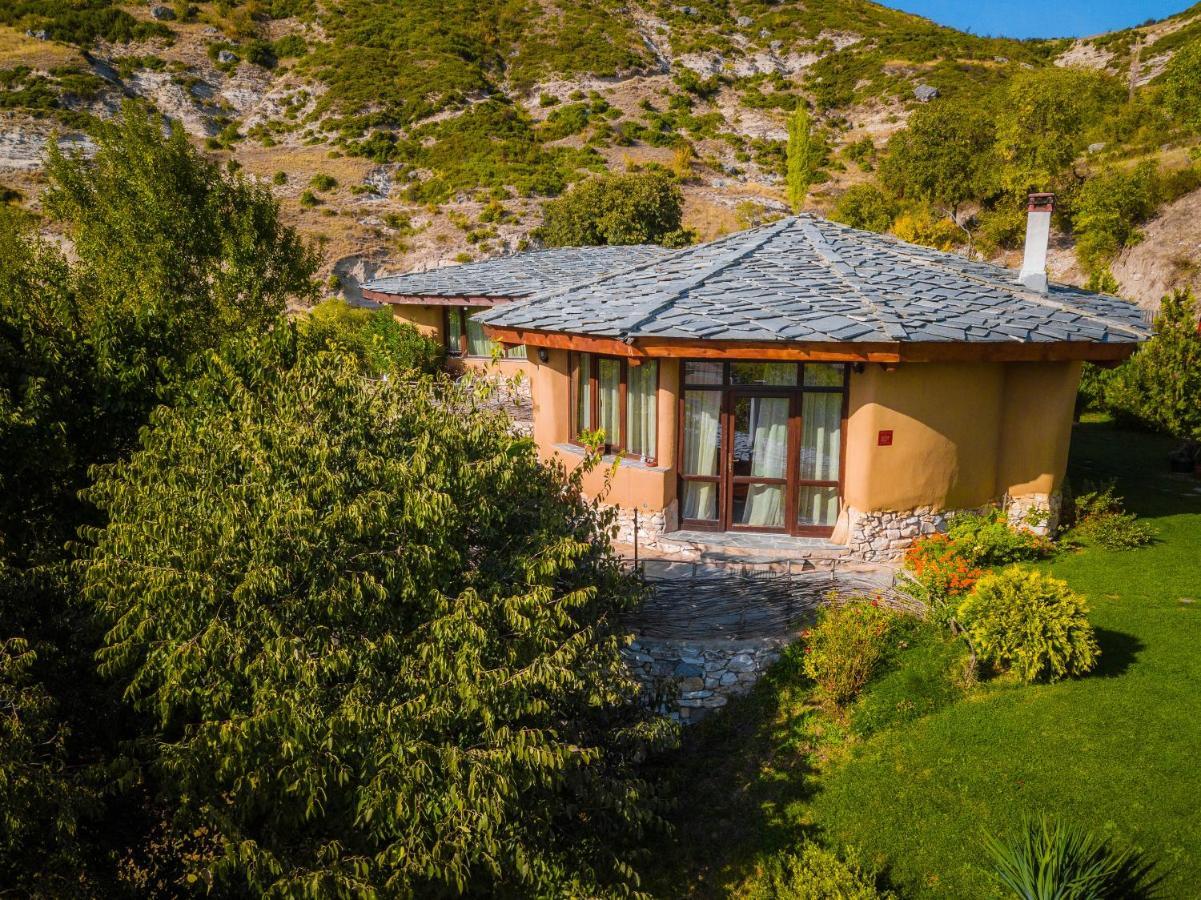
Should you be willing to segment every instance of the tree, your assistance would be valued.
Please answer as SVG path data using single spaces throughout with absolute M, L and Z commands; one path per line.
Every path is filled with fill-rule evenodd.
M 1121 87 L 1114 80 L 1100 74 L 1051 66 L 1017 73 L 1007 85 L 997 120 L 997 150 L 1001 163 L 1001 184 L 1011 195 L 1024 199 L 1028 192 L 1054 190 L 1072 175 L 1072 165 L 1084 148 L 1086 127 L 1096 119 L 1106 100 L 1122 97 Z
M 884 232 L 890 228 L 899 211 L 899 205 L 895 199 L 871 181 L 850 186 L 840 197 L 832 216 L 833 220 L 861 229 Z
M 652 169 L 647 171 L 604 175 L 585 181 L 543 206 L 544 220 L 536 235 L 549 247 L 574 246 L 621 245 L 659 243 L 668 246 L 681 246 L 692 241 L 692 234 L 682 227 L 683 195 L 676 181 L 665 171 Z
M 1191 292 L 1178 290 L 1164 297 L 1154 324 L 1154 337 L 1138 349 L 1108 382 L 1105 394 L 1107 404 L 1115 412 L 1187 441 L 1201 442 L 1201 337 L 1198 329 L 1201 309 Z
M 1169 113 L 1178 121 L 1195 131 L 1201 131 L 1201 43 L 1193 41 L 1179 48 L 1166 66 L 1162 77 L 1164 103 Z
M 1098 273 L 1104 271 L 1120 250 L 1139 241 L 1141 236 L 1138 226 L 1154 214 L 1160 199 L 1159 179 L 1155 162 L 1146 161 L 1128 172 L 1112 169 L 1090 178 L 1081 186 L 1073 205 L 1073 229 L 1077 237 L 1076 247 L 1077 255 L 1087 272 Z
M 807 106 L 803 100 L 798 100 L 797 104 L 788 124 L 788 137 L 786 154 L 787 166 L 786 181 L 788 202 L 793 212 L 801 212 L 813 178 L 814 160 L 814 146 L 811 133 L 811 124 Z
M 445 348 L 425 337 L 412 324 L 399 322 L 388 307 L 372 310 L 354 307 L 338 299 L 330 299 L 316 306 L 298 321 L 299 333 L 303 342 L 313 349 L 338 349 L 349 353 L 359 360 L 364 371 L 372 375 L 401 374 L 408 376 L 423 374 L 433 375 L 441 371 L 445 362 Z
M 633 703 L 634 686 L 620 656 L 620 615 L 638 601 L 641 590 L 600 536 L 606 519 L 579 495 L 579 483 L 540 463 L 531 442 L 516 436 L 462 384 L 363 379 L 354 359 L 332 352 L 302 353 L 290 329 L 208 355 L 176 407 L 157 409 L 138 453 L 104 471 L 89 496 L 108 516 L 87 562 L 84 594 L 109 626 L 100 662 L 136 705 L 157 719 L 162 764 L 181 827 L 203 825 L 219 839 L 215 858 L 193 860 L 194 873 L 218 890 L 324 895 L 594 895 L 635 883 L 626 852 L 656 820 L 634 760 L 672 732 Z
M 120 120 L 95 126 L 95 157 L 67 156 L 52 146 L 47 165 L 48 187 L 43 198 L 49 213 L 65 225 L 79 260 L 72 271 L 78 294 L 85 299 L 84 322 L 112 412 L 126 411 L 121 434 L 131 436 L 156 400 L 159 385 L 194 352 L 216 346 L 226 335 L 268 327 L 290 301 L 306 301 L 314 297 L 316 260 L 293 230 L 279 220 L 278 207 L 268 190 L 221 171 L 192 148 L 177 122 L 163 136 L 164 121 L 134 103 L 125 103 Z
M 907 128 L 890 139 L 887 155 L 881 165 L 881 179 L 899 197 L 931 204 L 971 236 L 960 216 L 962 204 L 974 200 L 983 200 L 997 189 L 996 130 L 990 118 L 977 108 L 961 104 L 939 102 L 925 106 L 915 112 Z

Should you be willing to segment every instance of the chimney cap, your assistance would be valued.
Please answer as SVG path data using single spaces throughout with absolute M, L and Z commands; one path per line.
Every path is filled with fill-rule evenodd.
M 1048 212 L 1053 211 L 1055 195 L 1054 193 L 1030 193 L 1028 197 L 1028 212 Z

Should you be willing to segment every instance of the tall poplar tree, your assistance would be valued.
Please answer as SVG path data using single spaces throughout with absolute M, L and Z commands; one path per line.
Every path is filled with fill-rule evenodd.
M 805 101 L 799 98 L 794 112 L 788 123 L 788 138 L 786 155 L 787 167 L 786 182 L 788 202 L 793 212 L 800 212 L 804 205 L 813 178 L 813 144 L 810 118 Z

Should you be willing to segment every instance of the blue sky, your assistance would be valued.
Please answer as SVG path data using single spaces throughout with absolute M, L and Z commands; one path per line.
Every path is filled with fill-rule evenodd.
M 1149 18 L 1160 18 L 1180 11 L 1190 5 L 1190 0 L 991 0 L 882 0 L 886 5 L 924 16 L 942 24 L 979 34 L 1020 38 L 1031 37 L 1072 37 L 1089 35 L 1139 24 Z

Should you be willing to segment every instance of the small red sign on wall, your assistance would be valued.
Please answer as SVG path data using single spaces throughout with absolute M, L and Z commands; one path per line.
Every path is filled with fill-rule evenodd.
M 893 430 L 880 430 L 878 433 L 878 446 L 891 446 L 893 443 Z

